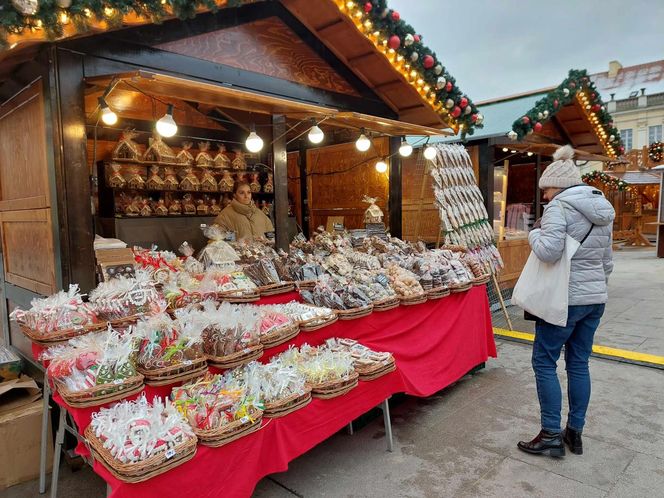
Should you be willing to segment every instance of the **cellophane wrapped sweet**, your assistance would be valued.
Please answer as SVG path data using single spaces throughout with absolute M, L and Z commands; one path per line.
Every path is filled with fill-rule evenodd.
M 274 403 L 296 394 L 301 395 L 305 393 L 307 389 L 305 376 L 293 365 L 287 365 L 276 359 L 268 364 L 262 364 L 255 361 L 243 366 L 224 373 L 225 385 L 234 389 L 244 389 L 249 397 L 260 400 L 263 404 Z
M 231 385 L 227 384 L 224 376 L 208 374 L 203 377 L 194 380 L 182 386 L 173 388 L 171 395 L 171 400 L 190 425 L 196 429 L 205 430 L 214 430 L 237 420 L 253 421 L 252 419 L 257 410 L 264 409 L 258 397 L 248 395 L 246 388 L 235 383 Z
M 182 269 L 182 263 L 174 252 L 166 251 L 159 251 L 154 247 L 150 249 L 133 249 L 135 262 L 139 268 L 147 271 L 154 282 L 163 283 L 170 279 L 172 273 L 176 273 Z
M 295 301 L 290 301 L 292 302 L 282 304 L 268 305 L 260 306 L 264 309 L 271 310 L 277 313 L 282 313 L 286 315 L 296 322 L 306 322 L 317 319 L 329 319 L 334 313 L 331 308 L 315 306 Z
M 84 303 L 78 285 L 71 285 L 67 291 L 60 291 L 46 298 L 36 298 L 31 301 L 31 307 L 28 311 L 17 308 L 10 314 L 10 318 L 23 325 L 44 334 L 51 334 L 58 331 L 80 328 L 98 323 L 100 320 L 97 313 L 90 304 Z
M 137 344 L 133 337 L 127 333 L 121 333 L 109 327 L 107 331 L 89 334 L 72 339 L 65 345 L 54 346 L 44 351 L 39 359 L 50 361 L 47 370 L 48 376 L 65 384 L 68 390 L 74 392 L 79 392 L 99 385 L 119 383 L 126 379 L 136 376 Z
M 140 321 L 136 324 L 133 333 L 139 342 L 138 365 L 148 371 L 172 366 L 203 358 L 201 331 L 194 328 L 182 330 L 178 321 L 171 319 L 168 314 L 162 313 Z
M 226 242 L 227 234 L 222 228 L 217 225 L 210 225 L 203 228 L 204 234 L 208 239 L 208 243 L 204 249 L 202 249 L 199 255 L 199 259 L 205 268 L 215 267 L 225 270 L 231 270 L 235 267 L 235 263 L 239 261 L 240 257 L 232 246 Z
M 99 284 L 90 294 L 90 301 L 100 318 L 107 320 L 117 320 L 140 314 L 149 315 L 160 313 L 166 309 L 166 303 L 156 288 L 147 271 L 137 270 L 135 278 L 119 277 Z
M 330 338 L 326 340 L 325 345 L 330 351 L 345 352 L 350 354 L 353 359 L 354 368 L 369 367 L 379 364 L 386 364 L 394 361 L 391 353 L 387 352 L 377 352 L 367 347 L 352 339 L 342 338 Z
M 193 431 L 176 408 L 170 401 L 159 398 L 155 398 L 152 403 L 147 402 L 145 395 L 141 395 L 136 401 L 122 401 L 113 405 L 109 408 L 102 408 L 92 415 L 91 428 L 97 438 L 102 442 L 104 447 L 119 461 L 125 464 L 139 462 L 172 449 L 190 439 L 196 439 Z
M 300 348 L 291 347 L 286 351 L 271 360 L 271 362 L 278 362 L 283 366 L 296 368 L 306 379 L 307 383 L 312 384 L 319 384 L 324 382 L 345 379 L 349 377 L 354 372 L 353 359 L 349 352 L 343 351 L 333 351 L 325 346 L 313 347 L 307 344 L 303 344 Z

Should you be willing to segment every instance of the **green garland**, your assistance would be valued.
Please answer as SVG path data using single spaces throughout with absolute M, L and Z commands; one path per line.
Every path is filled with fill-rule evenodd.
M 472 136 L 475 128 L 483 128 L 482 122 L 483 118 L 478 109 L 471 100 L 457 87 L 455 78 L 451 76 L 435 53 L 422 42 L 422 36 L 417 34 L 413 27 L 400 19 L 400 15 L 393 10 L 388 8 L 387 0 L 373 0 L 367 1 L 359 0 L 357 4 L 364 14 L 363 18 L 371 21 L 374 30 L 379 32 L 386 39 L 396 35 L 401 40 L 396 52 L 401 55 L 420 76 L 435 92 L 437 101 L 445 104 L 448 100 L 452 100 L 453 106 L 447 110 L 452 111 L 457 107 L 461 110 L 462 102 L 466 104 L 456 121 L 463 125 L 461 133 L 462 139 L 467 134 Z M 440 78 L 444 78 L 446 84 L 451 83 L 451 89 L 437 87 Z M 432 67 L 425 67 L 425 60 L 427 56 L 433 57 L 434 62 Z M 410 45 L 406 45 L 406 39 L 409 35 L 416 38 Z M 413 52 L 417 53 L 417 60 L 413 61 L 411 57 Z M 436 70 L 436 65 L 440 65 L 440 74 Z M 470 107 L 470 111 L 465 111 L 466 107 Z
M 124 15 L 131 13 L 148 18 L 154 23 L 159 23 L 169 16 L 173 15 L 181 19 L 193 18 L 198 8 L 204 8 L 216 12 L 219 8 L 214 0 L 166 0 L 163 4 L 161 0 L 143 0 L 139 1 L 123 0 L 71 0 L 70 5 L 64 9 L 57 4 L 66 5 L 62 0 L 39 0 L 37 12 L 33 15 L 22 15 L 9 0 L 5 0 L 0 5 L 0 49 L 7 49 L 7 34 L 19 35 L 30 29 L 43 29 L 49 39 L 57 39 L 63 35 L 65 24 L 63 18 L 70 22 L 81 32 L 88 31 L 91 20 L 106 21 L 113 27 L 120 27 Z M 253 0 L 228 0 L 226 7 L 233 7 L 249 2 Z
M 600 182 L 611 189 L 615 189 L 619 191 L 624 191 L 629 189 L 630 184 L 620 179 L 614 177 L 604 172 L 598 171 L 593 171 L 582 176 L 583 183 L 595 183 Z
M 649 156 L 650 160 L 656 163 L 661 163 L 664 158 L 664 143 L 658 141 L 653 143 L 649 147 Z
M 512 126 L 512 130 L 516 133 L 516 139 L 521 140 L 527 135 L 535 131 L 544 123 L 552 118 L 565 105 L 574 102 L 577 92 L 584 89 L 588 97 L 591 108 L 598 118 L 601 125 L 604 129 L 610 143 L 619 156 L 625 151 L 618 130 L 613 124 L 613 120 L 588 74 L 586 70 L 570 70 L 568 76 L 558 87 L 536 102 L 535 106 L 515 121 Z

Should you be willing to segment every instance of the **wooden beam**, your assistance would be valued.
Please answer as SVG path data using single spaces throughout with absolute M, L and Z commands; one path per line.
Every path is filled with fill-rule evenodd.
M 398 238 L 402 238 L 402 203 L 403 199 L 402 190 L 402 170 L 401 157 L 398 153 L 402 137 L 390 137 L 389 186 L 388 197 L 389 219 L 389 227 L 391 235 Z
M 276 247 L 287 251 L 289 246 L 288 233 L 288 176 L 287 155 L 286 132 L 286 117 L 282 115 L 275 115 L 272 117 L 273 129 L 273 137 L 277 137 L 273 144 L 274 184 L 275 201 L 274 202 L 274 210 L 276 234 Z
M 353 66 L 362 64 L 362 63 L 371 58 L 375 57 L 379 55 L 377 52 L 373 51 L 365 53 L 364 53 L 360 55 L 352 57 L 348 59 L 347 60 L 348 63 Z
M 338 18 L 320 27 L 315 29 L 316 32 L 322 36 L 333 36 L 338 33 L 343 32 L 345 28 L 344 25 L 344 19 Z

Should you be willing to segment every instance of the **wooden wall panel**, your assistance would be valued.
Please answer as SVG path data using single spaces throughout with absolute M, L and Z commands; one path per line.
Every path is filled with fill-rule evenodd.
M 386 138 L 374 139 L 372 148 L 366 153 L 357 152 L 354 142 L 307 150 L 308 192 L 308 200 L 310 208 L 310 231 L 315 231 L 319 225 L 326 226 L 327 216 L 345 216 L 344 224 L 346 228 L 362 228 L 364 213 L 368 206 L 362 199 L 364 195 L 378 198 L 378 203 L 385 215 L 384 222 L 388 223 L 388 212 L 387 205 L 389 194 L 389 180 L 386 173 L 378 173 L 374 166 L 378 159 L 389 155 L 389 140 Z
M 276 16 L 253 22 L 157 45 L 155 48 L 205 60 L 294 82 L 313 87 L 350 95 L 358 95 L 354 88 Z
M 40 294 L 49 295 L 56 291 L 56 285 L 51 218 L 51 209 L 46 209 L 5 212 L 0 212 L 0 233 L 2 240 L 3 259 L 5 272 L 5 280 L 16 285 Z
M 38 80 L 0 108 L 0 211 L 50 207 L 49 183 L 47 173 L 45 117 L 41 80 Z
M 527 239 L 516 239 L 514 240 L 507 240 L 499 241 L 498 246 L 499 251 L 503 259 L 505 266 L 498 276 L 499 283 L 514 283 L 521 273 L 530 253 L 530 247 Z

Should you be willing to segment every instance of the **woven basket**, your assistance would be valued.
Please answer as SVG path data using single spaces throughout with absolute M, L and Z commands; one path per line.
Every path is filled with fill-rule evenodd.
M 330 399 L 345 394 L 358 385 L 359 374 L 357 372 L 353 372 L 348 378 L 343 379 L 339 379 L 311 385 L 312 395 L 314 397 L 324 399 Z
M 190 360 L 166 367 L 154 369 L 149 369 L 139 366 L 138 369 L 140 373 L 144 375 L 145 379 L 144 381 L 146 385 L 155 386 L 159 386 L 168 385 L 189 380 L 204 374 L 207 370 L 207 364 L 205 356 L 194 360 Z
M 281 283 L 273 284 L 264 286 L 260 286 L 258 289 L 261 296 L 268 296 L 281 294 L 293 291 L 296 285 L 292 282 L 283 282 Z
M 128 327 L 128 326 L 136 324 L 139 318 L 139 315 L 132 315 L 121 318 L 108 321 L 113 328 L 117 330 Z
M 90 425 L 85 431 L 85 435 L 91 450 L 92 456 L 106 468 L 114 477 L 123 482 L 132 483 L 142 482 L 168 471 L 193 458 L 196 452 L 197 438 L 192 437 L 168 450 L 160 452 L 143 461 L 132 463 L 123 463 L 113 457 L 109 450 L 104 447 L 102 442 L 94 433 Z
M 356 367 L 356 371 L 359 375 L 359 380 L 368 381 L 376 379 L 380 377 L 396 370 L 396 364 L 393 357 L 389 362 L 378 362 L 373 365 L 366 367 Z
M 406 305 L 407 306 L 420 304 L 426 302 L 427 298 L 427 293 L 420 293 L 422 294 L 413 295 L 406 297 L 400 297 L 400 301 L 402 305 Z
M 89 325 L 83 327 L 59 330 L 48 333 L 44 333 L 31 328 L 24 324 L 19 323 L 20 331 L 33 342 L 45 346 L 50 346 L 66 343 L 69 339 L 83 335 L 91 332 L 103 330 L 107 328 L 107 322 L 100 322 L 100 323 Z
M 368 305 L 363 307 L 355 308 L 344 310 L 334 310 L 340 320 L 352 320 L 367 316 L 372 313 L 373 309 L 373 305 Z
M 221 357 L 209 355 L 206 355 L 209 364 L 221 369 L 228 369 L 237 367 L 258 359 L 262 356 L 264 348 L 262 344 L 248 347 L 243 350 Z
M 431 300 L 439 299 L 450 295 L 450 288 L 443 286 L 439 287 L 433 288 L 426 292 L 427 298 Z
M 276 418 L 285 416 L 309 404 L 311 400 L 311 389 L 306 389 L 304 393 L 301 394 L 297 393 L 277 401 L 269 403 L 265 403 L 263 415 L 270 418 Z
M 450 292 L 453 293 L 459 293 L 464 292 L 470 289 L 473 285 L 471 282 L 467 282 L 469 283 L 454 286 L 450 286 Z
M 318 330 L 323 328 L 334 323 L 338 320 L 338 315 L 333 313 L 327 317 L 317 317 L 312 319 L 299 322 L 299 326 L 301 331 L 310 332 Z
M 483 285 L 489 282 L 491 277 L 490 274 L 486 274 L 479 277 L 477 277 L 472 280 L 472 285 L 477 286 Z
M 373 302 L 373 311 L 385 311 L 393 309 L 400 305 L 400 301 L 398 296 L 395 296 L 376 301 Z
M 259 410 L 253 410 L 251 414 L 253 422 L 247 417 L 232 422 L 216 429 L 204 430 L 193 428 L 193 430 L 202 445 L 213 447 L 219 447 L 229 443 L 258 430 L 261 426 L 263 412 Z
M 217 298 L 222 301 L 225 301 L 231 303 L 243 303 L 254 302 L 259 300 L 261 296 L 258 290 L 235 291 L 221 292 L 217 294 Z
M 72 391 L 67 388 L 66 384 L 58 379 L 52 379 L 57 390 L 65 402 L 71 407 L 80 408 L 92 407 L 119 400 L 137 393 L 143 389 L 144 376 L 139 374 L 125 379 L 122 382 L 97 385 L 85 390 L 77 391 Z
M 311 290 L 313 290 L 317 284 L 317 280 L 305 280 L 301 281 L 296 281 L 294 282 L 298 289 Z
M 260 338 L 261 343 L 265 349 L 277 346 L 286 342 L 295 337 L 299 334 L 300 330 L 299 323 L 294 322 L 278 328 L 266 334 L 262 334 Z

